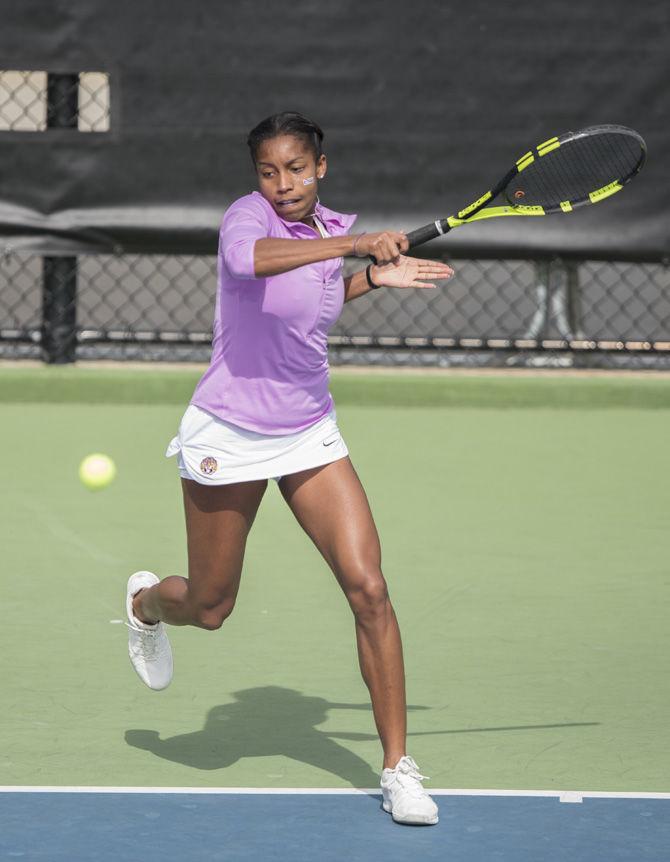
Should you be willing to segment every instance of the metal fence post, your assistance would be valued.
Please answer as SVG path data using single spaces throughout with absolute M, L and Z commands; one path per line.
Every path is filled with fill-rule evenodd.
M 45 362 L 55 364 L 75 362 L 76 333 L 77 258 L 73 256 L 60 257 L 43 257 L 42 342 L 42 356 Z M 47 73 L 47 129 L 78 129 L 78 97 L 79 75 L 75 73 Z
M 577 339 L 584 339 L 584 334 L 582 328 L 582 315 L 580 285 L 579 270 L 579 264 L 575 261 L 565 261 L 564 265 L 566 272 L 566 290 L 568 319 L 573 337 Z
M 42 283 L 43 287 L 42 304 L 42 335 L 41 339 L 42 357 L 45 362 L 55 364 L 74 363 L 77 337 L 76 326 L 77 257 L 43 257 Z
M 539 259 L 534 262 L 535 276 L 535 291 L 536 309 L 528 327 L 524 334 L 524 338 L 541 340 L 545 338 L 550 316 L 551 286 L 551 262 L 546 259 Z

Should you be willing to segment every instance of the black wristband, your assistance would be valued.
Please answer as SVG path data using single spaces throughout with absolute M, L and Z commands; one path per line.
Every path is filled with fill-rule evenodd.
M 371 267 L 375 264 L 369 264 L 365 270 L 366 278 L 368 285 L 371 289 L 377 289 L 381 287 L 381 285 L 376 284 L 375 285 L 371 279 L 370 272 Z

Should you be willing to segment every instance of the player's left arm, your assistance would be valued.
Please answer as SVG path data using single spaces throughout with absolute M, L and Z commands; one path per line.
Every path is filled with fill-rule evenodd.
M 407 288 L 434 288 L 438 286 L 433 282 L 450 278 L 453 274 L 451 267 L 440 261 L 428 260 L 401 255 L 399 263 L 381 266 L 373 265 L 369 267 L 368 274 L 371 282 L 376 286 Z M 369 285 L 365 269 L 345 279 L 344 284 L 345 293 L 344 303 L 370 292 L 374 288 Z

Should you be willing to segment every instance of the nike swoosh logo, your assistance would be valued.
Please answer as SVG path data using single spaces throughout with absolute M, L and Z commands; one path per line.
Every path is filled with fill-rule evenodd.
M 325 446 L 329 446 L 336 442 L 337 442 L 337 438 L 335 439 L 328 441 L 330 442 L 323 441 L 323 445 Z

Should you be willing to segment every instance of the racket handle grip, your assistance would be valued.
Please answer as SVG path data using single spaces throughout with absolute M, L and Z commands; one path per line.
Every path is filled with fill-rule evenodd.
M 438 220 L 415 230 L 405 235 L 411 248 L 420 245 L 446 233 L 451 230 L 448 222 L 445 218 L 444 220 Z M 374 264 L 378 264 L 375 256 L 370 255 L 370 259 Z
M 407 234 L 407 239 L 409 243 L 409 247 L 412 248 L 431 240 L 449 231 L 450 227 L 446 219 L 430 223 Z

